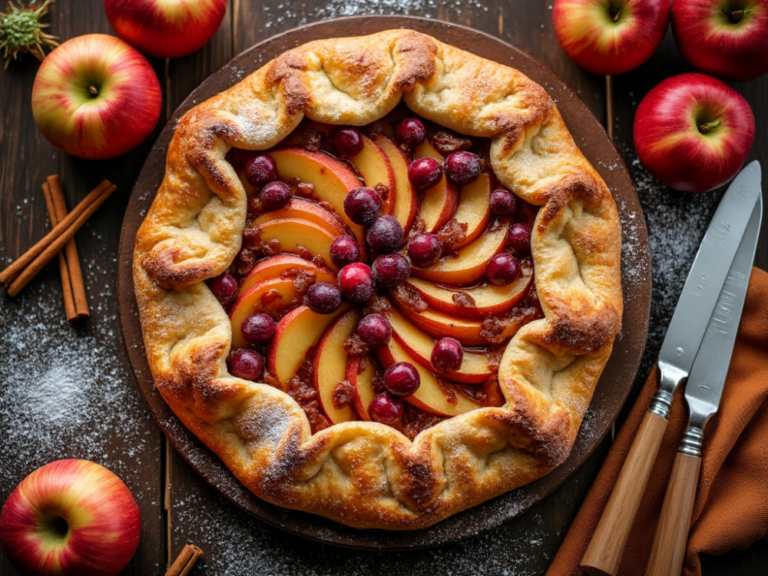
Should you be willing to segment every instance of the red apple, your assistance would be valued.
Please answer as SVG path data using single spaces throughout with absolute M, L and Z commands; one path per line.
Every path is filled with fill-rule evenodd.
M 691 192 L 702 192 L 714 189 L 730 181 L 740 169 L 753 143 L 755 131 L 755 120 L 750 106 L 741 95 L 721 81 L 703 74 L 689 73 L 665 79 L 648 93 L 638 107 L 634 124 L 634 142 L 639 159 L 652 175 L 671 188 Z
M 24 575 L 67 576 L 105 576 L 118 574 L 131 560 L 139 543 L 141 525 L 139 508 L 127 486 L 113 473 L 102 466 L 86 460 L 69 459 L 53 462 L 38 469 L 25 478 L 9 497 L 0 514 L 0 542 L 11 564 Z
M 192 53 L 203 47 L 213 36 L 221 24 L 227 8 L 227 0 L 105 0 L 105 9 L 108 20 L 119 36 L 149 55 L 164 58 L 181 57 Z
M 160 117 L 162 98 L 160 86 L 154 71 L 144 56 L 120 39 L 103 34 L 91 34 L 69 40 L 50 53 L 40 66 L 32 91 L 32 110 L 35 121 L 42 134 L 54 145 L 72 155 L 87 159 L 104 159 L 119 156 L 133 149 L 148 137 Z
M 579 66 L 593 73 L 604 75 L 622 74 L 635 68 L 649 59 L 661 42 L 666 31 L 670 12 L 670 0 L 555 0 L 553 14 L 555 30 L 560 43 L 567 55 Z
M 699 70 L 725 79 L 737 81 L 750 80 L 768 72 L 768 0 L 742 0 L 735 2 L 728 0 L 675 0 L 672 9 L 672 27 L 678 47 L 689 63 Z

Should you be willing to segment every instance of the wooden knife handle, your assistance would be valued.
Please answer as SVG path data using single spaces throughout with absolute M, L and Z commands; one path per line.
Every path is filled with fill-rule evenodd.
M 682 572 L 693 507 L 697 488 L 701 462 L 701 458 L 679 452 L 676 457 L 663 504 L 645 576 L 679 576 Z
M 626 544 L 643 494 L 669 420 L 651 412 L 647 412 L 634 440 L 608 502 L 580 565 L 582 569 L 592 576 L 613 576 L 617 574 Z

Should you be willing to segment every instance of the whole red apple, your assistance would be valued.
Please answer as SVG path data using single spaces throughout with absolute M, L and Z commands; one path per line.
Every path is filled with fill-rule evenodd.
M 669 19 L 670 0 L 555 0 L 553 14 L 555 32 L 564 51 L 577 65 L 593 73 L 604 75 L 622 74 L 635 68 L 649 59 L 663 39 Z
M 34 83 L 32 95 L 32 112 L 38 128 L 51 143 L 72 155 L 87 159 L 104 159 L 119 156 L 129 151 L 145 140 L 153 130 L 161 114 L 162 94 L 156 74 L 144 56 L 126 43 L 116 37 L 99 34 L 90 34 L 69 40 L 50 53 L 41 65 Z
M 0 542 L 11 564 L 24 575 L 45 576 L 108 576 L 118 574 L 130 561 L 138 546 L 141 526 L 139 509 L 129 489 L 116 475 L 104 467 L 86 460 L 69 459 L 52 462 L 38 469 L 25 478 L 9 497 L 0 514 Z
M 750 80 L 768 72 L 768 0 L 679 0 L 675 0 L 672 9 L 672 27 L 678 47 L 689 63 L 699 70 L 725 79 L 737 81 Z
M 671 188 L 689 192 L 702 192 L 714 189 L 730 181 L 740 169 L 751 148 L 755 133 L 755 120 L 750 106 L 740 94 L 721 81 L 703 74 L 689 73 L 666 79 L 651 90 L 639 104 L 634 123 L 634 143 L 640 161 L 653 176 Z
M 164 58 L 174 58 L 193 53 L 203 47 L 213 36 L 223 20 L 227 6 L 227 0 L 105 0 L 105 9 L 108 20 L 120 37 L 149 55 Z

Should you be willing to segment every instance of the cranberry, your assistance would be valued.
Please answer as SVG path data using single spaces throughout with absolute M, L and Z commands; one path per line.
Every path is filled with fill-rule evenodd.
M 384 386 L 387 391 L 394 396 L 401 397 L 409 396 L 415 393 L 420 386 L 420 375 L 414 365 L 408 362 L 400 362 L 391 365 L 386 370 L 384 374 Z
M 243 337 L 250 342 L 255 343 L 262 343 L 266 342 L 273 336 L 275 329 L 275 322 L 268 314 L 255 314 L 246 318 L 241 325 L 241 329 Z
M 341 155 L 349 157 L 355 156 L 361 152 L 364 146 L 363 138 L 360 132 L 353 128 L 342 128 L 334 131 L 332 139 L 335 148 Z
M 330 249 L 330 258 L 332 262 L 336 267 L 341 268 L 351 263 L 359 261 L 361 256 L 360 247 L 356 240 L 350 236 L 338 236 L 332 243 Z
M 313 311 L 319 314 L 330 314 L 337 310 L 341 304 L 341 292 L 335 285 L 325 282 L 317 282 L 308 289 L 303 302 Z
M 530 251 L 531 236 L 532 230 L 530 225 L 526 223 L 515 223 L 509 228 L 507 236 L 507 245 L 516 253 L 526 253 Z
M 408 172 L 408 176 L 411 183 L 417 190 L 422 190 L 430 188 L 438 183 L 441 179 L 443 174 L 443 170 L 436 160 L 429 158 L 420 158 L 411 163 Z
M 276 181 L 268 184 L 262 188 L 260 196 L 263 210 L 269 211 L 280 210 L 288 205 L 292 198 L 291 187 L 287 184 L 280 181 Z
M 374 349 L 386 346 L 390 340 L 392 332 L 392 328 L 390 322 L 383 316 L 379 314 L 368 314 L 359 322 L 357 330 L 360 337 L 366 345 Z
M 344 210 L 346 214 L 351 220 L 357 224 L 365 226 L 374 222 L 379 215 L 381 210 L 382 204 L 381 198 L 373 189 L 366 187 L 361 187 L 351 191 L 345 196 L 344 203 Z
M 391 426 L 397 423 L 403 416 L 404 410 L 403 401 L 393 397 L 386 393 L 382 393 L 375 396 L 371 402 L 368 411 L 371 418 L 375 421 Z
M 393 252 L 398 249 L 402 242 L 404 234 L 403 229 L 395 216 L 387 215 L 376 219 L 366 232 L 366 241 L 370 248 L 375 252 L 381 254 L 387 254 Z
M 511 192 L 502 188 L 493 191 L 490 197 L 490 209 L 493 214 L 501 216 L 510 216 L 515 214 L 517 210 L 517 199 Z
M 256 381 L 261 375 L 263 368 L 263 361 L 261 355 L 255 351 L 247 349 L 238 349 L 229 357 L 229 366 L 231 374 L 237 377 L 252 381 Z
M 408 248 L 408 254 L 415 265 L 422 267 L 429 266 L 436 263 L 441 255 L 443 246 L 441 241 L 436 235 L 429 233 L 423 233 L 414 237 L 409 241 Z
M 437 342 L 431 354 L 431 363 L 436 370 L 446 373 L 453 372 L 459 369 L 463 361 L 464 349 L 458 340 L 448 337 L 444 337 Z
M 213 294 L 225 309 L 237 296 L 238 284 L 235 278 L 227 272 L 211 280 L 209 286 Z
M 426 139 L 426 128 L 423 122 L 417 118 L 406 118 L 397 124 L 395 131 L 396 138 L 401 143 L 410 146 L 415 146 L 420 144 Z
M 273 158 L 267 154 L 259 154 L 252 157 L 246 161 L 244 170 L 246 179 L 248 183 L 255 187 L 262 187 L 269 183 L 278 179 L 277 165 Z
M 477 155 L 467 151 L 458 151 L 452 153 L 445 159 L 444 166 L 446 177 L 451 181 L 458 185 L 465 185 L 473 182 L 478 179 L 482 171 L 482 159 Z
M 348 300 L 352 302 L 359 303 L 364 302 L 371 298 L 374 290 L 374 283 L 371 271 L 368 265 L 361 263 L 353 263 L 344 267 L 339 273 L 338 277 L 339 287 L 343 296 Z
M 403 284 L 410 276 L 411 272 L 411 266 L 407 258 L 401 254 L 397 253 L 380 256 L 374 261 L 372 269 L 374 279 L 382 286 L 390 288 Z
M 513 255 L 503 252 L 493 256 L 489 261 L 486 267 L 486 275 L 489 281 L 496 285 L 508 285 L 515 281 L 519 276 L 521 272 L 521 268 L 519 262 Z

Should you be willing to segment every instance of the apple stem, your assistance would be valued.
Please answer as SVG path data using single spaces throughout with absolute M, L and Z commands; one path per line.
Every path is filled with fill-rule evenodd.
M 749 13 L 751 11 L 748 9 L 738 9 L 728 13 L 729 20 L 733 23 L 737 23 L 741 21 L 744 15 Z
M 621 10 L 617 10 L 612 16 L 612 21 L 614 22 L 618 22 L 621 16 Z
M 97 96 L 99 93 L 98 89 L 96 86 L 92 85 L 89 87 L 89 91 L 93 96 Z
M 706 134 L 711 130 L 718 127 L 722 123 L 722 119 L 718 119 L 699 126 L 699 130 L 702 134 Z

